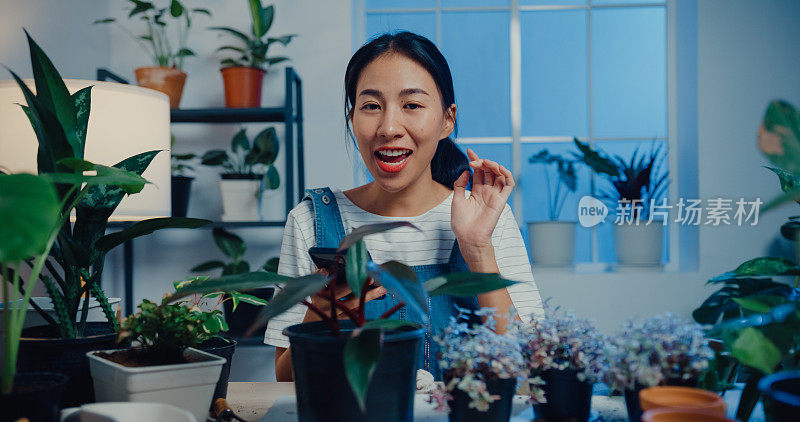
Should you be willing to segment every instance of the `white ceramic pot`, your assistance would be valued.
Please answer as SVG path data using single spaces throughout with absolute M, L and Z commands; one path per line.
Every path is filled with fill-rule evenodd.
M 259 194 L 261 187 L 261 179 L 222 179 L 220 183 L 223 209 L 222 221 L 259 221 L 260 217 L 258 212 Z
M 528 223 L 529 248 L 534 266 L 547 267 L 568 267 L 573 265 L 574 258 L 575 238 L 575 222 L 555 221 L 548 221 L 544 222 L 536 222 Z
M 654 221 L 650 224 L 640 223 L 639 225 L 631 224 L 614 224 L 613 229 L 615 250 L 619 269 L 640 269 L 644 270 L 661 268 L 661 262 L 663 250 L 663 238 L 665 226 L 659 221 Z
M 153 422 L 197 422 L 196 417 L 184 409 L 161 403 L 106 402 L 107 403 L 92 403 L 83 405 L 79 408 L 69 408 L 61 410 L 61 422 L 138 422 L 142 421 Z
M 137 367 L 127 367 L 97 356 L 97 351 L 87 353 L 97 402 L 117 402 L 122 401 L 163 403 L 173 405 L 186 410 L 193 414 L 198 421 L 206 421 L 214 390 L 226 359 L 189 347 L 184 353 L 191 363 Z M 109 349 L 106 353 L 113 353 Z

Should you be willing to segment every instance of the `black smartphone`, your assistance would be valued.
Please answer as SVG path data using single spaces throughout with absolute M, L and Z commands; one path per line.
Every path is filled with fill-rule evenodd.
M 335 274 L 337 270 L 339 274 L 343 274 L 344 276 L 346 270 L 345 261 L 347 250 L 342 251 L 337 259 L 337 248 L 312 247 L 308 251 L 314 263 L 318 268 L 327 270 L 330 275 Z

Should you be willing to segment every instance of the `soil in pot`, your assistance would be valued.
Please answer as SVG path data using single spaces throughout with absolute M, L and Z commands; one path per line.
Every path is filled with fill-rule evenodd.
M 297 400 L 299 422 L 341 422 L 411 422 L 413 418 L 413 409 L 418 359 L 424 330 L 405 327 L 385 334 L 382 350 L 366 396 L 366 412 L 362 413 L 351 390 L 344 371 L 343 360 L 343 350 L 347 337 L 354 327 L 352 321 L 341 320 L 342 335 L 338 337 L 331 336 L 329 327 L 323 322 L 304 323 L 288 327 L 283 332 L 289 337 Z
M 152 67 L 143 67 L 135 69 L 135 73 L 137 80 L 139 86 L 156 90 L 166 94 L 169 98 L 170 104 L 170 108 L 175 109 L 179 108 L 183 89 L 187 75 L 176 68 L 150 66 Z
M 68 381 L 68 377 L 59 373 L 43 372 L 16 373 L 13 391 L 8 394 L 0 394 L 0 421 L 16 421 L 22 418 L 26 418 L 31 422 L 59 422 L 59 412 L 62 393 Z
M 185 176 L 171 176 L 171 201 L 172 217 L 186 217 L 187 215 L 188 206 L 191 188 L 191 184 L 194 178 Z
M 18 368 L 19 372 L 38 372 L 42 371 L 62 373 L 69 378 L 63 394 L 61 403 L 62 407 L 71 407 L 93 402 L 94 398 L 93 384 L 89 368 L 89 362 L 86 356 L 87 352 L 95 350 L 112 349 L 119 347 L 116 342 L 116 335 L 110 323 L 105 322 L 88 322 L 84 333 L 84 337 L 72 339 L 62 339 L 57 329 L 48 325 L 44 326 L 30 327 L 23 330 L 19 348 Z
M 163 358 L 157 355 L 144 353 L 143 349 L 124 349 L 115 351 L 111 353 L 103 352 L 97 352 L 96 356 L 127 367 L 142 367 L 190 363 L 203 361 L 203 359 L 184 356 L 178 357 L 169 357 Z
M 491 403 L 488 411 L 479 411 L 474 408 L 469 408 L 469 404 L 471 400 L 467 394 L 459 389 L 455 389 L 452 393 L 453 399 L 448 404 L 450 408 L 449 419 L 450 422 L 506 422 L 510 419 L 512 410 L 512 403 L 516 388 L 516 379 L 495 379 L 486 381 L 487 389 L 490 394 L 500 396 L 499 399 Z
M 578 371 L 573 369 L 557 370 L 552 369 L 543 372 L 540 376 L 545 383 L 542 387 L 545 393 L 546 403 L 533 405 L 533 409 L 537 419 L 542 419 L 548 422 L 577 421 L 587 421 L 590 415 L 591 400 L 593 385 L 588 381 L 580 381 L 577 376 Z
M 229 327 L 228 335 L 234 337 L 243 337 L 252 324 L 256 319 L 262 308 L 261 306 L 253 305 L 246 303 L 240 301 L 237 306 L 236 311 L 233 311 L 233 304 L 231 300 L 225 300 L 223 303 L 226 321 Z M 270 300 L 274 293 L 274 288 L 264 288 L 252 290 L 246 293 L 265 300 Z
M 226 108 L 256 108 L 261 106 L 262 83 L 264 74 L 266 73 L 263 69 L 244 66 L 235 66 L 221 69 L 224 86 Z
M 217 383 L 212 400 L 212 404 L 219 398 L 227 398 L 227 392 L 232 360 L 237 342 L 233 339 L 225 337 L 214 337 L 196 346 L 197 349 L 225 358 L 226 362 L 222 367 L 219 380 Z
M 800 371 L 783 371 L 764 377 L 759 383 L 759 389 L 763 395 L 765 412 L 769 419 L 776 422 L 792 421 L 796 421 L 800 420 Z
M 638 422 L 641 420 L 643 412 L 639 398 L 639 393 L 646 387 L 639 386 L 632 390 L 625 390 L 624 394 L 626 407 L 628 413 L 629 421 L 634 422 Z M 686 380 L 678 378 L 673 378 L 666 381 L 665 385 L 672 386 L 697 387 L 699 381 L 695 379 Z

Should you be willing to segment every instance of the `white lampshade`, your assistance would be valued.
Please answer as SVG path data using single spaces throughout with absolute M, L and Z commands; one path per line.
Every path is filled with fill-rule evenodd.
M 157 91 L 132 85 L 86 80 L 65 80 L 68 90 L 73 93 L 90 85 L 94 86 L 91 93 L 91 109 L 85 147 L 85 159 L 97 164 L 113 165 L 133 155 L 152 150 L 163 150 L 154 159 L 142 176 L 150 182 L 141 192 L 132 196 L 126 195 L 111 218 L 112 221 L 130 221 L 171 215 L 170 139 L 170 113 L 168 96 Z M 22 91 L 14 81 L 0 81 L 0 166 L 12 172 L 37 172 L 36 160 L 38 147 L 38 141 L 28 119 L 19 104 L 26 104 Z M 26 84 L 34 91 L 34 80 L 25 80 Z

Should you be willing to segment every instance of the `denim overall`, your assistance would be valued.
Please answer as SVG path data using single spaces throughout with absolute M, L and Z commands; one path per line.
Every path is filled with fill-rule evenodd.
M 418 312 L 403 307 L 390 318 L 407 320 L 423 324 L 426 328 L 426 332 L 418 361 L 418 367 L 431 373 L 437 381 L 443 380 L 438 360 L 439 346 L 432 336 L 439 334 L 450 321 L 451 317 L 458 314 L 457 307 L 478 310 L 478 302 L 475 296 L 461 298 L 444 295 L 427 298 L 428 323 L 424 324 Z M 308 194 L 304 199 L 311 199 L 315 216 L 315 235 L 317 247 L 337 247 L 345 235 L 344 228 L 335 195 L 329 188 L 307 189 Z M 449 261 L 443 264 L 422 265 L 411 267 L 421 282 L 440 275 L 456 272 L 468 272 L 469 270 L 455 241 Z M 399 303 L 397 299 L 391 292 L 379 299 L 374 299 L 365 304 L 366 319 L 376 319 Z M 469 324 L 480 322 L 480 319 L 472 315 Z

